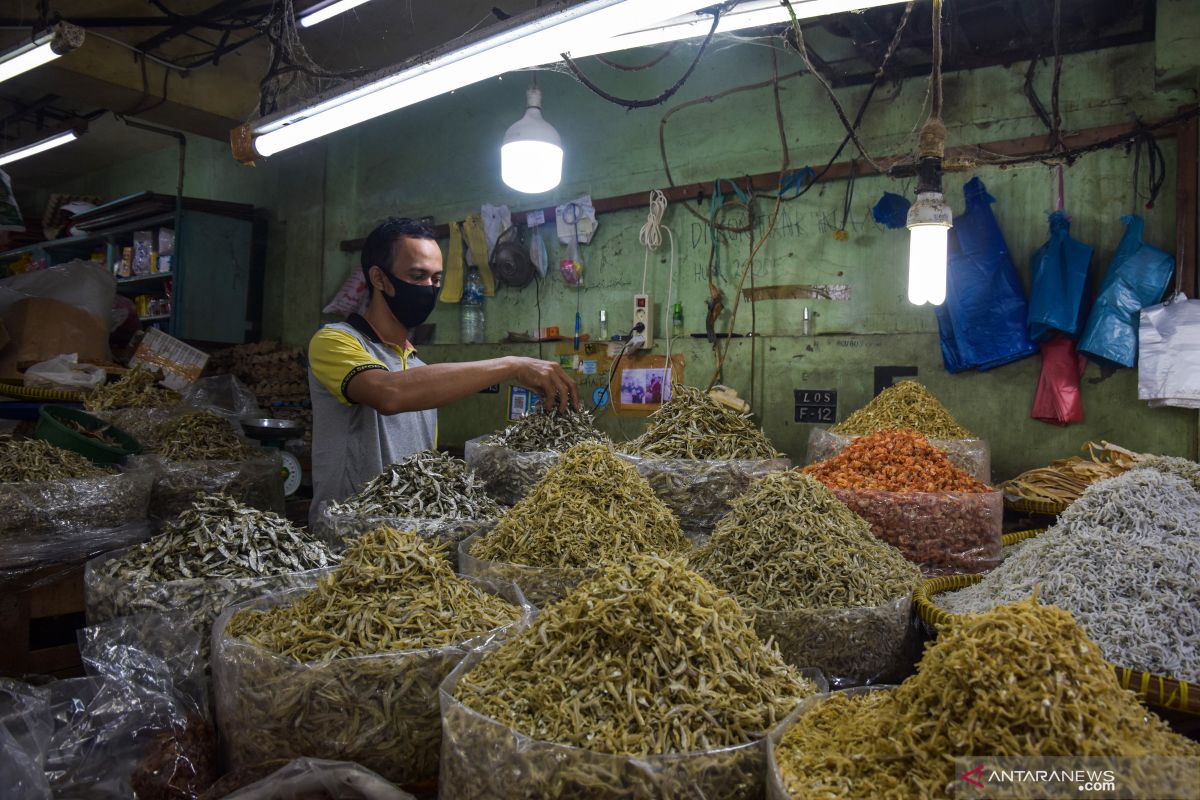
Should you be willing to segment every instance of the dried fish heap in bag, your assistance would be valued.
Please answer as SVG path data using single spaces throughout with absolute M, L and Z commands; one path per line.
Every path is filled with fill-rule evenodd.
M 839 455 L 802 469 L 829 487 L 840 501 L 871 524 L 873 535 L 897 547 L 910 560 L 919 565 L 926 576 L 984 572 L 996 566 L 1002 559 L 1002 524 L 1003 502 L 1001 493 L 972 477 L 920 434 L 910 429 L 883 430 L 854 440 Z
M 468 441 L 465 446 L 465 462 L 483 482 L 489 495 L 504 505 L 513 505 L 523 498 L 558 460 L 561 453 L 573 446 L 587 442 L 609 442 L 608 437 L 594 427 L 593 417 L 589 411 L 555 411 L 539 406 L 536 410 L 517 421 L 501 432 Z
M 341 566 L 310 591 L 298 590 L 267 596 L 224 612 L 214 627 L 214 665 L 219 729 L 233 769 L 272 759 L 306 756 L 356 762 L 399 784 L 422 781 L 436 776 L 442 732 L 437 687 L 470 649 L 487 643 L 526 623 L 533 610 L 514 585 L 455 576 L 441 551 L 446 545 L 425 540 L 414 532 L 380 528 L 352 542 Z
M 791 465 L 746 414 L 740 414 L 721 404 L 699 389 L 681 384 L 673 384 L 671 398 L 649 417 L 646 432 L 622 448 L 640 473 L 647 479 L 657 496 L 675 512 L 685 533 L 693 537 L 702 537 L 708 534 L 728 509 L 730 500 L 744 492 L 754 479 L 769 472 L 787 469 Z
M 501 515 L 503 509 L 485 493 L 482 483 L 464 461 L 438 451 L 429 450 L 419 452 L 385 468 L 382 473 L 363 486 L 358 493 L 343 501 L 329 502 L 319 509 L 314 529 L 332 545 L 342 546 L 368 531 L 383 526 L 417 531 L 423 537 L 448 543 L 449 548 L 444 551 L 457 568 L 457 545 L 465 538 L 489 527 L 488 523 Z
M 297 758 L 274 770 L 267 764 L 256 770 L 249 781 L 234 772 L 225 776 L 210 789 L 211 799 L 222 798 L 226 800 L 415 800 L 413 796 L 401 790 L 375 773 L 359 765 L 348 762 L 305 758 Z
M 116 382 L 103 385 L 90 393 L 84 401 L 84 408 L 91 413 L 116 409 L 146 409 L 163 408 L 175 405 L 180 401 L 180 395 L 172 390 L 159 385 L 160 373 L 157 369 L 138 364 L 131 369 Z
M 813 428 L 808 440 L 807 463 L 812 464 L 835 456 L 857 437 L 885 430 L 905 428 L 916 431 L 926 437 L 932 445 L 945 452 L 952 462 L 985 484 L 991 481 L 990 448 L 986 441 L 977 437 L 961 425 L 926 387 L 914 380 L 903 380 L 889 387 L 843 421 L 827 429 Z
M 985 769 L 1064 770 L 1115 770 L 1119 792 L 1103 795 L 1127 797 L 1180 797 L 1194 795 L 1200 745 L 1174 732 L 1123 688 L 1095 645 L 1066 611 L 1027 600 L 952 622 L 925 651 L 916 674 L 891 691 L 839 693 L 809 701 L 769 737 L 772 772 L 768 795 L 773 800 L 808 798 L 876 798 L 880 800 L 921 800 L 964 796 L 960 775 L 984 763 Z M 1076 780 L 1068 786 L 1026 785 L 1027 795 L 1011 782 L 1002 785 L 998 793 L 982 790 L 977 796 L 1076 797 Z
M 148 538 L 151 530 L 146 518 L 154 475 L 139 459 L 130 459 L 130 466 L 122 471 L 97 465 L 75 453 L 37 439 L 18 439 L 0 435 L 0 502 L 5 510 L 0 525 L 0 576 L 15 574 L 47 564 L 80 560 L 96 553 L 125 546 Z
M 916 655 L 915 629 L 910 625 L 911 595 L 922 579 L 920 571 L 897 549 L 873 537 L 869 524 L 851 511 L 817 480 L 794 471 L 771 473 L 755 481 L 747 492 L 735 500 L 709 540 L 689 556 L 690 568 L 732 594 L 754 619 L 755 630 L 764 641 L 772 640 L 787 662 L 795 666 L 820 668 L 834 688 L 896 679 L 909 668 Z
M 1186 479 L 1151 468 L 1136 468 L 1120 476 L 1094 483 L 1061 515 L 1054 527 L 1032 539 L 974 586 L 932 597 L 935 605 L 953 614 L 978 613 L 1037 591 L 1039 600 L 1068 610 L 1112 664 L 1195 683 L 1200 682 L 1200 605 L 1197 601 L 1197 581 L 1200 574 L 1200 492 Z
M 443 795 L 457 800 L 562 797 L 604 800 L 651 798 L 758 798 L 762 795 L 765 754 L 760 739 L 805 698 L 827 688 L 818 673 L 801 674 L 759 639 L 735 600 L 687 568 L 682 560 L 636 555 L 623 562 L 610 562 L 559 601 L 542 609 L 528 628 L 511 638 L 472 652 L 441 686 L 444 739 L 440 787 Z
M 470 537 L 460 545 L 459 564 L 462 574 L 513 580 L 537 607 L 562 597 L 604 561 L 624 559 L 633 554 L 648 553 L 667 555 L 681 552 L 690 547 L 671 511 L 656 497 L 644 479 L 607 444 L 587 443 L 570 448 L 527 496 L 506 513 L 491 531 Z
M 199 494 L 222 493 L 255 508 L 280 514 L 285 510 L 281 459 L 275 450 L 254 445 L 242 436 L 231 421 L 211 411 L 195 410 L 172 414 L 157 427 L 156 461 L 160 474 L 155 483 L 150 515 L 159 520 L 169 520 L 186 510 Z
M 142 544 L 88 561 L 84 579 L 86 608 L 89 624 L 139 613 L 184 612 L 202 635 L 202 650 L 207 658 L 212 623 L 224 609 L 271 592 L 314 585 L 317 578 L 337 563 L 337 557 L 330 554 L 325 545 L 277 514 L 257 510 L 222 495 L 202 495 L 183 513 L 165 525 L 161 534 Z

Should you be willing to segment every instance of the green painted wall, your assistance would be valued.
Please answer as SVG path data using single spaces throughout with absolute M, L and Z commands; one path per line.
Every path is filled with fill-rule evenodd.
M 357 263 L 357 254 L 340 251 L 340 240 L 364 235 L 385 214 L 433 214 L 439 221 L 460 218 L 489 201 L 522 209 L 566 201 L 586 191 L 598 198 L 665 185 L 657 138 L 663 109 L 626 112 L 597 99 L 567 76 L 540 74 L 547 117 L 558 129 L 568 150 L 563 185 L 548 197 L 522 198 L 500 184 L 498 142 L 521 111 L 526 79 L 518 75 L 463 89 L 273 158 L 255 170 L 235 166 L 221 143 L 193 147 L 194 157 L 215 161 L 190 174 L 187 193 L 253 202 L 272 210 L 266 316 L 268 335 L 304 343 L 321 319 L 319 310 Z M 845 198 L 846 182 L 831 183 L 786 206 L 754 266 L 756 284 L 847 283 L 850 301 L 764 301 L 755 308 L 757 339 L 736 341 L 726 365 L 725 381 L 749 397 L 751 347 L 755 348 L 754 407 L 776 445 L 801 461 L 810 426 L 792 423 L 793 388 L 838 388 L 841 418 L 870 398 L 875 365 L 912 365 L 961 421 L 991 442 L 997 478 L 1074 452 L 1087 439 L 1110 439 L 1130 448 L 1195 456 L 1198 418 L 1194 412 L 1147 408 L 1136 400 L 1136 371 L 1124 370 L 1105 378 L 1091 365 L 1083 384 L 1086 422 L 1063 430 L 1027 418 L 1041 363 L 1037 357 L 984 374 L 949 375 L 942 369 L 933 310 L 909 306 L 904 297 L 908 240 L 903 232 L 887 231 L 870 221 L 870 209 L 884 190 L 911 194 L 912 183 L 873 178 L 856 181 L 845 243 L 832 239 Z M 1166 116 L 1196 98 L 1178 46 L 1150 43 L 1067 57 L 1062 92 L 1067 130 Z M 674 114 L 666 136 L 675 182 L 706 181 L 779 169 L 780 151 L 769 90 L 758 89 Z M 577 302 L 591 333 L 600 307 L 609 313 L 611 333 L 629 328 L 631 295 L 641 287 L 644 252 L 637 239 L 644 209 L 602 216 L 597 239 L 583 250 L 587 284 L 579 294 L 552 274 L 541 290 L 542 323 L 571 329 Z M 950 145 L 984 142 L 1044 133 L 1021 93 L 1026 64 L 947 75 L 945 88 Z M 1092 274 L 1101 276 L 1121 234 L 1119 216 L 1132 210 L 1132 160 L 1121 150 L 1086 156 L 1067 170 L 1067 198 L 1075 236 L 1097 248 Z M 978 170 L 996 200 L 995 211 L 1026 282 L 1028 257 L 1046 237 L 1046 215 L 1053 205 L 1052 170 L 1036 165 Z M 821 165 L 844 133 L 827 100 L 811 78 L 787 80 L 782 92 L 791 163 Z M 926 97 L 926 81 L 912 80 L 881 90 L 864 123 L 866 145 L 879 156 L 912 152 Z M 687 331 L 702 331 L 708 250 L 705 226 L 673 206 L 666 216 L 679 250 L 674 286 L 684 306 Z M 670 105 L 770 77 L 769 52 L 761 46 L 733 43 L 714 52 Z M 441 411 L 442 444 L 456 445 L 504 424 L 505 396 L 479 395 Z M 507 353 L 537 354 L 537 346 L 458 345 L 458 306 L 439 304 L 436 343 L 422 349 L 430 361 L 467 360 Z M 173 156 L 169 151 L 84 178 L 80 186 L 158 188 L 174 185 Z M 488 301 L 488 342 L 537 326 L 535 290 L 504 289 Z M 684 69 L 689 52 L 679 52 L 648 74 L 619 74 L 595 64 L 590 68 L 608 88 L 628 96 L 652 96 Z M 1174 142 L 1164 140 L 1168 180 L 1153 210 L 1145 212 L 1149 242 L 1174 250 Z M 674 346 L 686 358 L 688 382 L 706 383 L 714 364 L 707 343 L 689 338 Z M 719 284 L 730 301 L 748 244 L 744 237 L 721 244 Z M 657 300 L 659 326 L 668 283 L 667 245 L 650 260 L 648 287 Z M 608 418 L 603 424 L 618 435 L 635 435 L 641 422 Z M 947 195 L 956 211 L 962 211 L 961 185 L 969 175 L 949 177 Z M 1156 89 L 1157 59 L 1169 60 L 1174 80 Z M 800 310 L 807 305 L 813 313 L 812 337 L 799 336 Z M 864 88 L 841 90 L 844 105 L 856 108 Z M 1171 13 L 1190 23 L 1200 12 L 1171 3 Z M 735 327 L 742 333 L 750 326 L 750 306 L 743 303 Z M 799 69 L 797 57 L 780 55 L 780 72 Z M 580 376 L 589 393 L 600 378 Z M 758 214 L 769 214 L 771 203 L 759 200 Z M 554 264 L 562 249 L 548 240 Z M 1040 78 L 1048 98 L 1048 68 Z

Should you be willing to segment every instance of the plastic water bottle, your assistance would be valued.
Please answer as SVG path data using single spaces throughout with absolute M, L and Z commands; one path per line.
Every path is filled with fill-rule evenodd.
M 483 343 L 485 330 L 484 287 L 481 277 L 477 268 L 472 266 L 468 274 L 461 299 L 461 343 Z

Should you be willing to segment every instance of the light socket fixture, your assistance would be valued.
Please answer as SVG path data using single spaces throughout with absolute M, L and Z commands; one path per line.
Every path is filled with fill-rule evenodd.
M 506 185 L 520 192 L 532 194 L 546 192 L 558 186 L 561 180 L 563 153 L 560 137 L 555 128 L 544 119 L 541 110 L 542 94 L 534 80 L 526 92 L 526 110 L 523 117 L 507 129 L 501 149 L 501 178 Z

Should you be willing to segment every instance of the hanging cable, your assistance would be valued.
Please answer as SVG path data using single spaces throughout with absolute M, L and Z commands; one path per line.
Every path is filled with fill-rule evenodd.
M 676 48 L 679 43 L 678 41 L 672 41 L 663 52 L 648 61 L 638 65 L 627 65 L 615 62 L 602 55 L 593 56 L 597 61 L 611 68 L 616 69 L 621 71 L 632 72 L 642 71 L 653 67 L 665 60 Z

